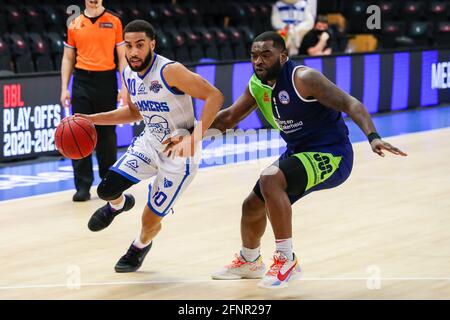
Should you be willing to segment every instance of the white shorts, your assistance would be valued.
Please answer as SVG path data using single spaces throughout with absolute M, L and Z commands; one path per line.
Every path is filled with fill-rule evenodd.
M 136 183 L 156 176 L 155 180 L 149 186 L 148 205 L 151 210 L 156 214 L 163 217 L 169 213 L 177 200 L 193 179 L 198 170 L 198 165 L 199 161 L 194 161 L 194 158 L 186 158 L 176 157 L 173 159 L 166 157 L 163 153 L 156 151 L 154 147 L 144 138 L 146 137 L 142 135 L 135 138 L 125 154 L 109 169 Z

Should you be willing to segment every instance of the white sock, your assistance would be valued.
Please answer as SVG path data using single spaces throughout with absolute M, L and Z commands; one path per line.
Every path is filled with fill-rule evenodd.
M 288 259 L 292 261 L 294 259 L 293 252 L 292 238 L 287 238 L 289 239 L 276 239 L 276 250 L 282 252 Z
M 110 202 L 109 203 L 110 207 L 115 210 L 119 210 L 123 208 L 125 204 L 126 199 L 124 195 L 122 195 L 122 199 L 120 203 L 116 205 L 115 205 Z
M 244 247 L 242 247 L 241 252 L 240 252 L 242 257 L 248 262 L 254 262 L 260 255 L 260 247 L 254 248 L 255 249 L 251 249 Z
M 142 249 L 148 246 L 151 242 L 151 240 L 147 243 L 145 244 L 141 242 L 140 237 L 138 237 L 134 240 L 133 245 L 136 247 L 140 249 Z

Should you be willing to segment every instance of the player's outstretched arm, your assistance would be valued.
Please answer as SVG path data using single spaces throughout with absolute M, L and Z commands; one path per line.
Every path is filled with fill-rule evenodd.
M 200 99 L 205 101 L 204 107 L 201 116 L 200 120 L 194 129 L 193 133 L 189 136 L 182 137 L 180 143 L 176 144 L 169 144 L 165 151 L 166 155 L 179 156 L 191 156 L 195 151 L 196 143 L 202 140 L 224 102 L 223 94 L 215 87 L 199 75 L 189 70 L 180 63 L 172 63 L 163 69 L 163 75 L 167 83 L 170 87 L 175 88 L 194 98 Z
M 358 125 L 368 138 L 371 145 L 372 150 L 380 156 L 384 156 L 383 149 L 397 155 L 406 156 L 407 154 L 385 141 L 383 141 L 377 132 L 371 117 L 364 106 L 360 101 L 344 92 L 318 71 L 310 68 L 298 68 L 294 79 L 296 88 L 302 97 L 308 98 L 312 97 L 324 105 L 333 109 L 347 113 L 356 124 Z
M 127 93 L 128 104 L 118 109 L 112 111 L 94 114 L 89 115 L 85 114 L 75 114 L 75 116 L 79 116 L 87 119 L 91 121 L 96 125 L 113 125 L 129 123 L 140 121 L 142 117 L 137 106 L 133 104 L 130 98 L 129 93 Z
M 211 127 L 212 129 L 216 129 L 223 132 L 229 129 L 233 128 L 249 114 L 256 108 L 256 102 L 252 95 L 251 95 L 247 86 L 244 92 L 231 106 L 220 111 L 215 118 Z

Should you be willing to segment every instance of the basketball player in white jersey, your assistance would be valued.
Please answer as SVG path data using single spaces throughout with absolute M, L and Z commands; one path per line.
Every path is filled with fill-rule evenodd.
M 138 182 L 155 176 L 155 180 L 149 187 L 148 202 L 144 209 L 140 234 L 133 242 L 127 252 L 117 263 L 115 267 L 116 272 L 133 272 L 139 269 L 145 257 L 152 245 L 152 241 L 161 229 L 161 222 L 164 216 L 169 213 L 177 200 L 195 176 L 198 166 L 198 161 L 193 158 L 199 154 L 195 152 L 201 145 L 201 141 L 223 103 L 224 99 L 220 91 L 198 75 L 190 71 L 181 64 L 172 61 L 155 53 L 155 32 L 150 23 L 142 20 L 134 20 L 124 28 L 124 38 L 126 46 L 126 57 L 129 65 L 124 69 L 123 78 L 128 90 L 128 106 L 109 112 L 90 115 L 78 115 L 87 118 L 97 125 L 114 125 L 144 120 L 145 128 L 141 135 L 133 140 L 127 151 L 111 168 L 98 187 L 97 192 L 100 198 L 109 202 L 94 213 L 88 224 L 89 230 L 98 231 L 107 227 L 117 215 L 132 208 L 135 202 L 134 196 L 122 193 Z M 195 122 L 191 96 L 206 101 L 199 123 Z M 175 135 L 179 136 L 180 130 L 193 131 L 190 135 L 181 136 L 180 143 L 171 146 L 163 153 L 167 146 L 163 143 Z

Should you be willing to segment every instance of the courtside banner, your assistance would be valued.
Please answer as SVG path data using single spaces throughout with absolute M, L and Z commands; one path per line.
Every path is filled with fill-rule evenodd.
M 295 61 L 320 71 L 343 90 L 361 100 L 372 114 L 422 107 L 433 106 L 450 102 L 450 49 L 418 50 L 347 55 L 294 59 Z M 0 161 L 6 161 L 29 158 L 47 154 L 56 154 L 53 138 L 54 130 L 64 116 L 71 114 L 70 109 L 66 110 L 60 106 L 60 73 L 40 75 L 34 74 L 0 78 Z M 224 108 L 231 105 L 243 92 L 253 72 L 250 62 L 245 61 L 233 63 L 216 63 L 189 65 L 190 69 L 198 73 L 222 91 L 225 96 Z M 127 146 L 135 135 L 139 134 L 143 127 L 142 122 L 133 124 L 117 126 L 117 143 L 119 147 Z M 239 130 L 268 128 L 268 124 L 258 110 L 251 114 L 238 125 Z M 197 118 L 201 115 L 204 105 L 203 101 L 194 98 L 194 111 Z
M 0 79 L 0 160 L 27 158 L 38 155 L 55 154 L 54 132 L 64 113 L 59 103 L 60 89 L 60 80 L 59 76 L 46 76 L 44 77 L 21 77 L 4 80 Z

